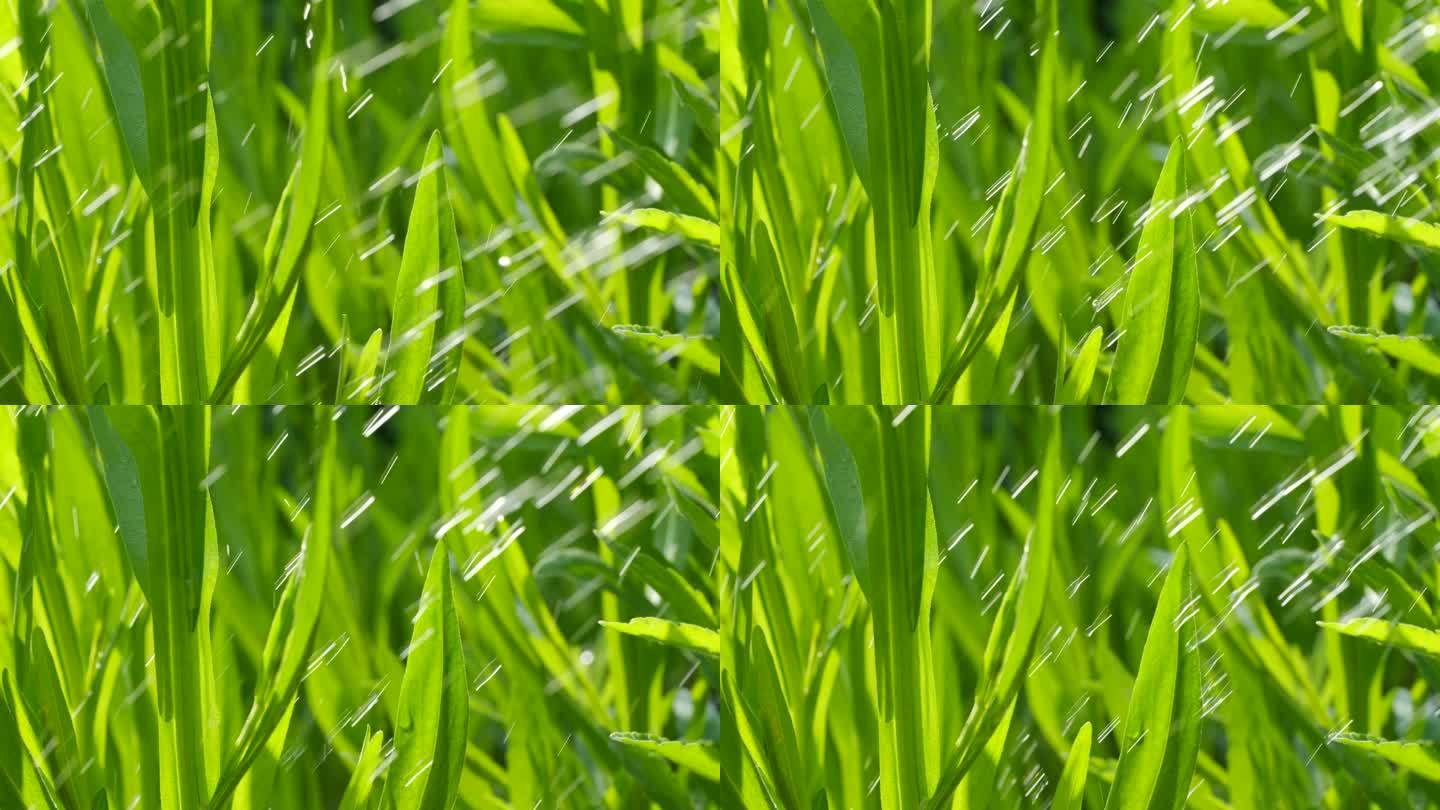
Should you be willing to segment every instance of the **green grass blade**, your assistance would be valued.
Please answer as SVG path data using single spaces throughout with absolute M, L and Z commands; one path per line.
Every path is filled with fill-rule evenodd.
M 1178 630 L 1180 659 L 1176 681 L 1175 707 L 1172 716 L 1174 738 L 1167 747 L 1163 769 L 1152 800 L 1172 810 L 1184 810 L 1192 796 L 1192 778 L 1196 770 L 1200 740 L 1202 713 L 1202 662 L 1195 653 L 1197 635 L 1195 617 L 1182 614 L 1177 620 L 1182 623 Z M 1198 597 L 1191 596 L 1188 570 L 1185 577 L 1187 605 L 1194 605 Z M 1189 545 L 1183 545 L 1182 549 L 1188 551 Z
M 876 25 L 875 11 L 869 2 L 850 3 L 846 2 L 832 3 L 825 0 L 809 0 L 809 7 L 821 51 L 825 59 L 825 74 L 830 93 L 850 157 L 862 182 L 869 188 L 872 184 L 869 140 L 867 129 L 868 114 L 859 58 L 851 42 L 853 36 Z M 838 20 L 829 11 L 833 4 Z
M 322 449 L 314 496 L 315 512 L 312 529 L 288 578 L 270 626 L 262 655 L 255 702 L 251 707 L 231 755 L 225 764 L 209 804 L 213 808 L 227 808 L 232 793 L 266 745 L 288 720 L 311 649 L 311 642 L 319 617 L 330 562 L 332 535 L 336 520 L 333 494 L 335 457 L 333 427 L 328 413 L 322 412 L 327 438 Z
M 113 426 L 106 409 L 93 409 L 88 413 L 104 469 L 109 497 L 132 571 L 143 590 L 148 594 L 157 593 L 151 583 L 149 541 L 146 517 L 146 504 L 141 469 L 123 434 Z M 140 447 L 153 451 L 153 444 L 145 441 Z
M 1059 163 L 1054 153 L 1055 89 L 1059 84 L 1060 44 L 1056 0 L 1046 0 L 1036 16 L 1045 23 L 1033 118 L 1020 145 L 1019 154 L 1000 201 L 983 253 L 983 276 L 954 343 L 947 347 L 937 383 L 927 401 L 934 403 L 950 402 L 955 386 L 996 325 L 1014 294 L 1033 244 L 1053 164 Z
M 1195 654 L 1183 648 L 1177 620 L 1188 593 L 1187 549 L 1181 545 L 1172 563 L 1154 613 L 1119 740 L 1120 756 L 1113 785 L 1105 806 L 1109 810 L 1138 810 L 1155 806 L 1152 800 L 1169 807 L 1171 796 L 1156 796 L 1170 746 L 1171 726 L 1176 707 L 1177 681 L 1182 667 L 1181 659 Z
M 1376 754 L 1405 771 L 1416 775 L 1430 782 L 1440 782 L 1440 755 L 1436 742 L 1427 740 L 1391 740 L 1355 734 L 1341 734 L 1336 737 L 1336 742 L 1347 747 Z
M 150 145 L 143 78 L 135 50 L 110 15 L 104 0 L 87 0 L 85 10 L 98 44 L 106 75 L 106 85 L 129 156 L 143 186 L 152 194 L 155 186 L 152 174 Z
M 1087 334 L 1079 349 L 1074 363 L 1067 372 L 1062 389 L 1055 401 L 1066 404 L 1084 404 L 1088 401 L 1100 355 L 1103 339 L 1103 328 L 1097 327 Z
M 373 399 L 379 385 L 380 363 L 384 337 L 383 329 L 375 329 L 367 340 L 356 363 L 355 375 L 348 389 L 338 394 L 346 402 L 364 402 Z
M 1319 621 L 1320 626 L 1345 636 L 1369 640 L 1411 652 L 1433 657 L 1440 657 L 1440 633 L 1407 623 L 1371 618 L 1358 618 L 1340 622 Z
M 642 228 L 660 233 L 676 235 L 700 245 L 718 250 L 720 246 L 720 228 L 715 222 L 698 217 L 650 208 L 643 208 L 615 213 L 614 219 L 637 228 Z
M 617 325 L 610 327 L 614 333 L 634 342 L 644 344 L 661 350 L 661 356 L 676 356 L 681 357 L 702 371 L 713 374 L 718 374 L 720 370 L 720 358 L 713 346 L 714 341 L 706 337 L 676 334 L 638 325 Z
M 957 792 L 957 802 L 968 809 L 983 810 L 994 805 L 1000 792 L 999 777 L 1004 760 L 1004 756 L 1017 701 L 1012 700 L 998 719 L 980 756 L 966 774 Z
M 1408 217 L 1387 214 L 1377 211 L 1357 210 L 1325 216 L 1324 221 L 1339 228 L 1383 237 L 1403 244 L 1428 250 L 1440 250 L 1440 226 Z
M 1374 347 L 1395 360 L 1418 369 L 1428 375 L 1440 377 L 1440 348 L 1435 337 L 1426 335 L 1403 335 L 1389 334 L 1368 328 L 1349 326 L 1331 326 L 1328 331 L 1332 334 L 1357 344 Z
M 1152 197 L 1149 217 L 1141 234 L 1134 267 L 1127 282 L 1121 336 L 1107 392 L 1106 401 L 1124 403 L 1175 403 L 1183 397 L 1195 351 L 1199 306 L 1198 281 L 1190 219 L 1193 215 L 1185 205 L 1185 148 L 1183 139 L 1177 139 L 1173 144 Z
M 50 770 L 46 753 L 46 745 L 35 728 L 31 710 L 25 704 L 11 671 L 0 672 L 0 688 L 4 691 L 6 717 L 0 719 L 5 725 L 10 738 L 5 740 L 7 746 L 13 753 L 6 769 L 7 775 L 13 774 L 22 752 L 16 749 L 24 748 L 23 755 L 32 770 L 26 774 L 10 777 L 10 781 L 28 795 L 44 801 L 51 810 L 61 810 L 64 806 Z
M 636 139 L 621 131 L 609 131 L 609 135 L 634 159 L 639 167 L 661 187 L 666 200 L 681 209 L 675 216 L 713 222 L 716 218 L 717 208 L 709 188 L 694 177 L 692 173 L 666 155 L 654 145 Z M 715 244 L 718 249 L 718 237 Z
M 300 158 L 290 173 L 264 246 L 262 274 L 231 351 L 227 353 L 208 401 L 219 403 L 229 399 L 255 354 L 277 328 L 283 330 L 289 323 L 280 323 L 282 316 L 291 307 L 314 231 L 328 155 L 331 149 L 330 126 L 330 55 L 332 47 L 333 10 L 328 6 L 316 7 L 321 19 L 320 45 L 313 72 L 312 89 L 305 121 L 304 141 Z
M 1081 728 L 1075 737 L 1066 759 L 1064 767 L 1058 783 L 1052 810 L 1083 810 L 1084 792 L 1089 766 L 1093 732 L 1091 724 L 1087 722 Z
M 694 625 L 652 617 L 640 617 L 624 622 L 601 621 L 600 625 L 626 635 L 654 640 L 660 643 L 712 657 L 719 656 L 719 635 L 716 631 Z
M 813 408 L 810 412 L 810 424 L 821 456 L 827 489 L 834 514 L 834 519 L 842 541 L 842 548 L 862 590 L 868 594 L 875 592 L 870 569 L 868 530 L 865 501 L 856 460 L 845 440 L 831 425 L 827 413 L 839 413 L 823 408 Z
M 468 687 L 451 584 L 448 554 L 443 546 L 435 549 L 417 609 L 401 687 L 396 720 L 396 757 L 387 775 L 385 796 L 396 810 L 447 810 L 454 805 L 464 763 L 467 744 Z
M 424 393 L 435 333 L 435 322 L 443 315 L 439 310 L 439 285 L 435 283 L 436 277 L 447 269 L 441 263 L 440 207 L 449 205 L 448 199 L 439 198 L 443 183 L 443 152 L 439 133 L 431 136 L 424 158 L 407 229 L 403 257 L 395 287 L 387 365 L 392 376 L 385 397 L 387 401 L 399 404 L 419 403 Z
M 720 763 L 713 750 L 713 746 L 707 743 L 680 741 L 667 739 L 653 735 L 630 732 L 615 732 L 610 735 L 610 739 L 627 746 L 654 753 L 682 768 L 692 772 L 709 781 L 718 782 L 720 778 Z
M 203 587 L 206 495 L 193 485 L 205 475 L 208 442 L 205 410 L 194 408 L 153 410 L 139 406 L 89 410 L 112 496 L 118 519 L 134 564 L 141 546 L 151 587 L 146 591 L 155 637 L 155 659 L 159 713 L 163 728 L 161 747 L 168 778 L 162 781 L 162 796 L 167 807 L 198 807 L 204 804 L 205 769 L 199 679 L 200 656 L 198 623 L 209 619 L 199 615 L 201 591 Z
M 376 779 L 381 771 L 381 764 L 384 753 L 384 734 L 378 730 L 372 734 L 367 729 L 362 747 L 358 756 L 349 781 L 338 806 L 339 810 L 366 810 L 372 806 L 371 797 Z

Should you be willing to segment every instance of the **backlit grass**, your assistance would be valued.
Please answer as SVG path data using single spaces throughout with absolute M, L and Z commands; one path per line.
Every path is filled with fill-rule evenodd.
M 796 403 L 1262 403 L 1427 401 L 1438 394 L 1440 311 L 1436 289 L 1435 89 L 1440 79 L 1440 20 L 1431 4 L 1342 0 L 1109 0 L 1010 2 L 955 0 L 724 0 L 722 7 L 722 237 L 726 369 L 744 401 Z
M 747 807 L 1141 808 L 1422 807 L 1437 802 L 1434 687 L 1440 630 L 1434 597 L 1440 467 L 1440 423 L 1434 410 L 1367 408 L 885 408 L 737 409 L 732 461 L 723 467 L 721 684 L 726 715 L 721 772 Z
M 715 553 L 715 415 L 710 409 L 389 408 L 111 408 L 4 411 L 0 419 L 0 804 L 8 808 L 425 808 L 729 806 L 719 778 L 716 595 L 707 575 Z
M 16 403 L 448 402 L 689 402 L 714 397 L 718 371 L 713 172 L 716 137 L 714 8 L 633 0 L 607 4 L 428 0 L 383 3 L 222 0 L 6 0 L 0 14 L 0 401 Z

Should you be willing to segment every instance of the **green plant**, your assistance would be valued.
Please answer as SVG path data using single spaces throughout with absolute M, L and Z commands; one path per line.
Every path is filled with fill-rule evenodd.
M 420 808 L 733 806 L 719 777 L 720 715 L 714 689 L 719 629 L 708 572 L 717 549 L 714 460 L 719 426 L 713 409 L 467 408 L 240 408 L 112 406 L 4 411 L 0 421 L 0 806 L 47 808 Z
M 1435 604 L 1435 546 L 1440 537 L 1440 415 L 1435 409 L 1215 407 L 1144 408 L 904 407 L 740 408 L 721 478 L 721 686 L 728 733 L 722 740 L 722 774 L 747 807 L 992 807 L 1218 808 L 1430 806 L 1440 798 L 1432 716 L 1440 637 Z
M 920 404 L 1025 402 L 1157 404 L 1415 402 L 1435 398 L 1440 305 L 1436 294 L 1434 200 L 1440 188 L 1429 116 L 1440 71 L 1435 10 L 1422 4 L 1320 0 L 962 2 L 956 0 L 729 0 L 722 3 L 721 162 L 721 275 L 727 328 L 722 336 L 725 377 L 743 402 Z
M 500 3 L 442 0 L 381 4 L 231 0 L 9 0 L 0 7 L 0 154 L 0 317 L 0 401 L 15 403 L 474 402 L 694 402 L 719 395 L 714 226 L 714 10 L 701 5 L 662 15 L 654 0 L 591 4 L 546 0 Z
M 1234 810 L 1440 806 L 1440 408 L 1440 296 L 1436 296 L 1440 11 L 1410 0 L 0 0 L 0 404 L 0 593 L 0 808 L 168 810 L 555 808 Z

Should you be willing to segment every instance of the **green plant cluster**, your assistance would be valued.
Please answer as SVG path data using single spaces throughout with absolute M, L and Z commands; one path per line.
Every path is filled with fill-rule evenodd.
M 730 0 L 721 4 L 735 57 L 721 73 L 722 166 L 722 280 L 730 319 L 721 337 L 728 379 L 748 402 L 1164 404 L 1424 402 L 1440 395 L 1440 297 L 1437 292 L 1435 89 L 1440 81 L 1440 18 L 1431 4 L 1374 0 L 1129 0 L 973 2 L 966 0 Z
M 0 200 L 0 400 L 24 403 L 207 403 L 702 402 L 715 396 L 719 320 L 714 249 L 689 237 L 691 219 L 714 222 L 715 101 L 703 77 L 714 72 L 713 14 L 661 13 L 655 0 L 605 4 L 394 0 L 380 5 L 345 0 L 269 3 L 240 0 L 7 0 L 0 8 Z
M 327 808 L 678 807 L 719 800 L 716 595 L 707 576 L 715 556 L 716 412 L 702 407 L 673 410 L 529 407 L 336 409 L 324 406 L 285 409 L 113 406 L 7 411 L 0 415 L 0 480 L 5 483 L 0 542 L 0 805 L 9 808 Z
M 538 810 L 1021 810 L 1361 810 L 1440 806 L 1440 214 L 1440 8 L 1416 0 L 0 0 L 0 810 Z
M 1435 550 L 1440 538 L 1440 411 L 1369 406 L 1282 408 L 1231 405 L 1193 408 L 867 407 L 738 409 L 733 462 L 721 467 L 723 595 L 721 686 L 727 716 L 721 769 L 749 807 L 1209 809 L 1424 807 L 1440 805 L 1440 756 L 1433 689 L 1440 652 Z

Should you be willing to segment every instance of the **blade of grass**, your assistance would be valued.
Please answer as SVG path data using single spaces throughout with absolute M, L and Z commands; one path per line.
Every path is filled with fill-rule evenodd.
M 641 208 L 629 211 L 618 212 L 613 216 L 616 220 L 631 226 L 655 231 L 659 233 L 676 235 L 700 245 L 718 250 L 720 245 L 720 228 L 714 221 L 652 208 Z
M 1325 215 L 1324 221 L 1341 229 L 1351 230 L 1383 237 L 1414 247 L 1430 250 L 1440 250 L 1440 226 L 1403 216 L 1389 215 L 1377 211 L 1356 210 L 1338 214 Z
M 1407 623 L 1371 618 L 1358 618 L 1340 622 L 1321 621 L 1318 625 L 1343 635 L 1377 642 L 1411 652 L 1434 657 L 1440 657 L 1440 633 Z
M 87 0 L 85 11 L 95 36 L 103 61 L 106 77 L 106 85 L 127 150 L 140 181 L 149 194 L 153 194 L 155 184 L 152 177 L 150 144 L 143 79 L 135 50 L 112 18 L 103 0 Z
M 1372 346 L 1399 362 L 1409 365 L 1431 376 L 1440 376 L 1440 348 L 1436 347 L 1436 338 L 1426 335 L 1403 335 L 1389 334 L 1368 328 L 1349 326 L 1332 326 L 1327 330 L 1332 334 L 1361 345 Z
M 365 810 L 373 805 L 371 798 L 375 782 L 382 770 L 382 759 L 384 755 L 384 732 L 378 731 L 371 734 L 367 728 L 362 747 L 339 805 L 339 810 Z
M 402 262 L 395 288 L 387 366 L 393 376 L 386 391 L 386 400 L 399 404 L 419 403 L 424 393 L 435 340 L 436 324 L 445 314 L 440 308 L 440 284 L 435 281 L 442 274 L 460 272 L 458 267 L 445 267 L 442 262 L 442 240 L 453 237 L 453 226 L 449 235 L 442 233 L 442 208 L 449 208 L 448 195 L 442 198 L 445 189 L 442 145 L 438 133 L 433 133 L 426 150 L 407 230 Z
M 720 778 L 720 764 L 714 753 L 710 744 L 672 740 L 652 735 L 629 732 L 616 732 L 609 735 L 611 739 L 624 745 L 655 753 L 678 766 L 692 772 L 712 782 L 718 782 Z
M 1092 742 L 1092 725 L 1087 721 L 1076 735 L 1066 759 L 1051 810 L 1082 810 L 1085 785 L 1090 763 L 1090 753 Z
M 205 493 L 197 490 L 194 483 L 204 477 L 208 447 L 206 412 L 196 407 L 155 411 L 144 407 L 90 408 L 89 417 L 104 465 L 112 502 L 133 563 L 148 572 L 149 588 L 144 592 L 152 614 L 159 713 L 164 729 L 161 742 L 168 769 L 161 791 L 166 807 L 199 807 L 204 805 L 205 768 L 203 755 L 198 633 L 199 611 L 203 572 Z
M 1340 734 L 1334 740 L 1347 747 L 1376 754 L 1407 772 L 1412 773 L 1430 782 L 1440 782 L 1440 752 L 1436 751 L 1437 744 L 1433 741 L 1423 740 L 1391 740 L 1354 734 Z
M 1177 138 L 1171 147 L 1154 193 L 1126 289 L 1122 333 L 1106 394 L 1106 401 L 1125 403 L 1176 403 L 1183 397 L 1195 352 L 1199 311 L 1198 280 L 1189 210 L 1185 196 L 1185 140 Z
M 385 794 L 388 803 L 399 810 L 422 808 L 449 809 L 456 800 L 467 744 L 467 680 L 451 586 L 448 553 L 442 545 L 434 551 L 417 610 L 401 688 L 396 721 L 396 757 L 387 775 Z
M 1088 401 L 1100 355 L 1103 337 L 1103 329 L 1097 326 L 1087 334 L 1079 349 L 1074 363 L 1067 373 L 1062 389 L 1055 398 L 1057 402 L 1067 404 L 1084 404 Z
M 1173 804 L 1173 795 L 1158 795 L 1170 748 L 1171 728 L 1176 709 L 1177 684 L 1185 657 L 1193 657 L 1193 652 L 1183 648 L 1177 621 L 1188 598 L 1188 567 L 1186 547 L 1181 546 L 1172 563 L 1153 615 L 1118 745 L 1121 751 L 1113 785 L 1105 805 L 1108 810 L 1135 810 Z M 1183 785 L 1176 786 L 1183 799 L 1188 793 L 1188 777 Z M 1183 684 L 1178 691 L 1189 691 Z M 1192 768 L 1194 752 L 1190 752 Z
M 719 644 L 718 633 L 708 628 L 652 617 L 640 617 L 624 622 L 601 621 L 600 625 L 626 635 L 654 640 L 658 642 L 708 656 L 719 656 Z

